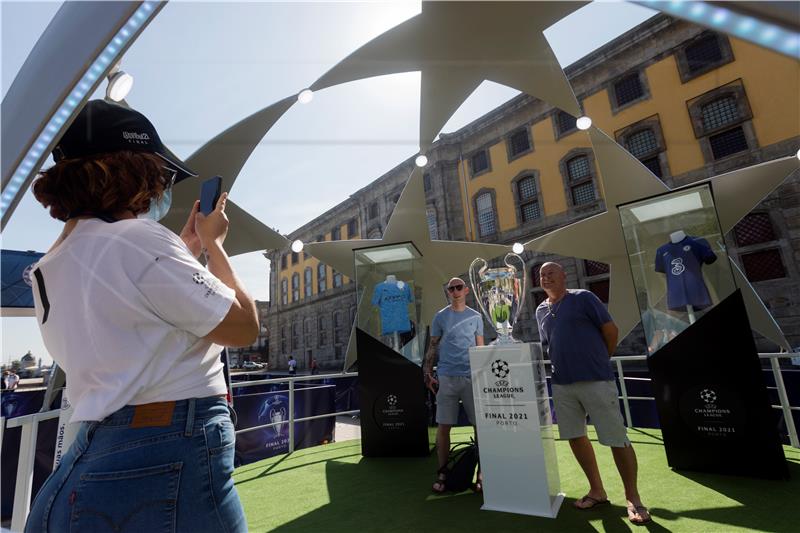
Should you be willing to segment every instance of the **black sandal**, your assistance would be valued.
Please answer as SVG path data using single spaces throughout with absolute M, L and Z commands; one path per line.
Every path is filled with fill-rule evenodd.
M 441 494 L 445 493 L 447 490 L 446 484 L 447 468 L 442 466 L 437 472 L 437 479 L 433 485 L 432 490 L 434 493 Z

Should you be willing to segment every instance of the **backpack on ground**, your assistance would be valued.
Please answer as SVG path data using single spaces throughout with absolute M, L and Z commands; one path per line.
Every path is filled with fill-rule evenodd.
M 446 491 L 455 492 L 461 492 L 473 487 L 473 481 L 479 461 L 478 447 L 472 439 L 470 443 L 460 443 L 453 446 L 450 451 L 447 463 L 443 469 L 447 479 L 443 481 Z

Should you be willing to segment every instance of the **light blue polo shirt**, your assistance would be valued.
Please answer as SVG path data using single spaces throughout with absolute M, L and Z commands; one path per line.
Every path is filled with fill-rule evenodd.
M 454 311 L 448 306 L 438 312 L 434 318 L 431 328 L 431 336 L 436 337 L 441 337 L 439 348 L 439 359 L 437 367 L 437 375 L 452 376 L 470 376 L 470 369 L 468 349 L 476 344 L 476 336 L 483 336 L 483 319 L 479 313 L 468 307 L 463 311 L 458 312 Z

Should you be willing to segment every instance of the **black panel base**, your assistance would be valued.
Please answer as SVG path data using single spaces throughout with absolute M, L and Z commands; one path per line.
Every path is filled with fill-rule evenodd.
M 410 456 L 427 456 L 430 452 L 427 421 L 426 397 L 422 369 L 357 327 L 356 334 L 359 374 L 362 455 L 367 457 Z
M 776 413 L 772 410 L 741 293 L 737 290 L 654 354 L 648 361 L 669 466 L 677 469 L 775 479 L 790 477 L 778 433 Z

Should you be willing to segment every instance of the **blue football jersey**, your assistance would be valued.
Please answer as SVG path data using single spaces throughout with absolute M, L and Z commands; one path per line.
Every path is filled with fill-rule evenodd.
M 413 297 L 409 283 L 403 283 L 401 288 L 398 282 L 381 282 L 376 285 L 373 294 L 371 302 L 373 306 L 378 306 L 380 311 L 381 325 L 381 334 L 384 335 L 396 332 L 401 333 L 412 330 L 408 314 L 408 303 L 413 302 Z
M 666 274 L 668 308 L 672 310 L 684 310 L 689 305 L 696 309 L 701 309 L 711 305 L 711 300 L 701 272 L 702 264 L 712 264 L 717 258 L 708 242 L 704 239 L 687 236 L 678 243 L 670 242 L 659 247 L 656 253 L 655 264 L 655 271 Z

